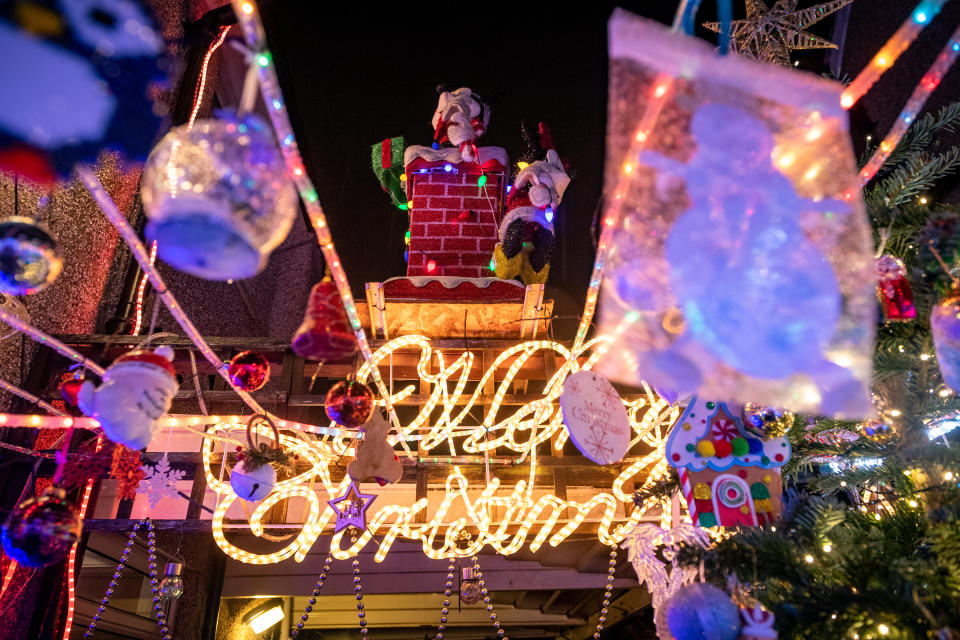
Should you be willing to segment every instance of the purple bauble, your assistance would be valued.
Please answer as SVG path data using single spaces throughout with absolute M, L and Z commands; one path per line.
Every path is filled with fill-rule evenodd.
M 244 391 L 250 392 L 258 390 L 268 382 L 270 375 L 270 364 L 262 354 L 252 351 L 244 351 L 233 357 L 228 365 L 228 373 L 233 384 Z
M 338 424 L 348 427 L 357 427 L 367 422 L 371 415 L 374 407 L 374 396 L 370 389 L 362 383 L 352 380 L 346 380 L 336 383 L 328 392 L 325 398 L 326 412 L 329 418 Z

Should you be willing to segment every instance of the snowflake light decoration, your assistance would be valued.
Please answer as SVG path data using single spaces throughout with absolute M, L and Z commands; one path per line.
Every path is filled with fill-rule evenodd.
M 176 498 L 178 494 L 176 483 L 184 478 L 185 472 L 181 470 L 172 470 L 166 452 L 154 467 L 147 466 L 143 480 L 138 489 L 138 493 L 145 494 L 151 508 L 155 508 L 160 501 L 165 498 Z

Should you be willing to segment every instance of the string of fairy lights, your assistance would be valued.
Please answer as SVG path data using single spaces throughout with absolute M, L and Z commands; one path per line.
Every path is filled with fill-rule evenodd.
M 673 88 L 673 77 L 661 76 L 652 84 L 652 96 L 635 132 L 604 220 L 581 321 L 572 348 L 547 340 L 522 342 L 503 351 L 484 373 L 478 385 L 463 401 L 475 355 L 467 350 L 449 364 L 424 336 L 402 336 L 373 352 L 367 340 L 316 191 L 304 169 L 254 2 L 233 0 L 238 18 L 259 75 L 260 86 L 289 172 L 303 200 L 364 357 L 357 379 L 373 382 L 398 432 L 390 439 L 408 449 L 407 441 L 419 440 L 423 451 L 450 445 L 449 462 L 457 459 L 456 442 L 463 453 L 488 453 L 504 447 L 529 460 L 530 478 L 518 481 L 508 493 L 498 495 L 500 480 L 493 477 L 479 494 L 456 464 L 446 479 L 444 495 L 429 522 L 414 522 L 427 509 L 426 498 L 407 506 L 386 504 L 375 513 L 366 531 L 344 550 L 339 533 L 334 536 L 330 555 L 339 559 L 355 556 L 377 533 L 384 535 L 375 556 L 381 562 L 396 538 L 422 541 L 429 558 L 469 557 L 487 544 L 505 555 L 519 551 L 534 528 L 538 530 L 528 546 L 533 552 L 545 543 L 556 545 L 573 533 L 593 512 L 600 511 L 598 538 L 604 544 L 617 544 L 656 502 L 645 502 L 625 516 L 623 506 L 632 500 L 623 488 L 646 470 L 644 484 L 655 482 L 667 471 L 663 456 L 663 437 L 680 412 L 648 389 L 641 399 L 626 402 L 635 444 L 642 441 L 653 450 L 625 467 L 613 482 L 609 492 L 601 492 L 582 503 L 548 494 L 533 496 L 537 444 L 550 441 L 559 451 L 567 435 L 556 403 L 567 375 L 591 367 L 611 342 L 603 338 L 587 341 L 613 233 L 619 219 L 625 185 L 635 167 L 630 159 L 638 157 Z M 334 510 L 323 507 L 314 485 L 318 483 L 329 496 L 342 495 L 349 480 L 333 483 L 329 467 L 341 456 L 351 454 L 356 431 L 277 420 L 279 428 L 332 437 L 326 442 L 280 434 L 280 443 L 307 464 L 307 470 L 283 481 L 250 513 L 249 526 L 254 535 L 263 535 L 266 511 L 282 500 L 301 497 L 307 503 L 301 532 L 282 550 L 268 554 L 254 554 L 232 545 L 224 534 L 225 515 L 238 496 L 213 473 L 215 438 L 205 438 L 202 453 L 207 486 L 222 496 L 214 514 L 214 539 L 227 554 L 243 563 L 270 564 L 291 557 L 300 562 L 322 531 L 330 525 Z M 79 167 L 80 178 L 127 243 L 162 300 L 203 355 L 225 376 L 225 367 L 186 316 L 152 264 L 150 256 L 89 168 Z M 849 109 L 895 61 L 943 6 L 945 0 L 922 1 L 907 21 L 841 95 L 841 105 Z M 417 370 L 421 383 L 430 387 L 428 398 L 415 418 L 403 426 L 392 406 L 417 391 L 412 384 L 391 394 L 378 368 L 395 350 L 412 348 L 422 351 Z M 960 51 L 958 29 L 917 87 L 899 120 L 868 166 L 875 173 Z M 523 366 L 539 351 L 550 351 L 564 362 L 546 385 L 544 395 L 503 418 L 499 413 L 506 395 Z M 0 320 L 100 375 L 104 369 L 59 341 L 0 309 Z M 0 414 L 0 426 L 100 428 L 96 419 L 55 416 Z M 226 435 L 245 428 L 240 416 L 171 416 L 165 419 L 170 426 L 211 426 L 210 435 Z M 482 401 L 482 388 L 512 359 L 480 424 L 470 424 L 471 412 Z M 468 517 L 444 522 L 455 500 L 460 500 Z M 470 526 L 474 539 L 466 549 L 456 545 L 457 534 Z M 253 411 L 264 411 L 252 397 L 230 384 Z M 554 531 L 568 510 L 576 514 Z M 495 509 L 505 510 L 496 523 L 491 515 Z M 440 418 L 430 417 L 440 407 Z
M 550 493 L 534 492 L 537 468 L 537 445 L 557 438 L 565 432 L 556 399 L 564 378 L 561 372 L 574 372 L 593 363 L 594 359 L 550 341 L 530 341 L 507 349 L 516 357 L 506 373 L 482 423 L 470 424 L 470 406 L 479 398 L 476 392 L 463 404 L 463 381 L 472 367 L 469 351 L 456 358 L 457 366 L 444 367 L 442 354 L 431 350 L 427 337 L 408 336 L 388 342 L 371 356 L 374 367 L 397 349 L 420 346 L 420 380 L 431 386 L 430 401 L 400 430 L 408 439 L 418 439 L 424 452 L 451 445 L 449 461 L 453 465 L 436 508 L 428 514 L 428 500 L 422 497 L 411 505 L 385 504 L 371 518 L 366 529 L 346 548 L 341 548 L 342 532 L 333 534 L 330 553 L 337 560 L 357 555 L 375 536 L 381 536 L 374 559 L 382 563 L 396 538 L 422 542 L 424 553 L 430 558 L 469 557 L 488 545 L 504 556 L 518 552 L 527 542 L 533 552 L 546 543 L 555 546 L 575 532 L 592 514 L 598 521 L 597 538 L 606 545 L 616 543 L 659 502 L 651 498 L 631 511 L 633 491 L 626 485 L 640 480 L 643 487 L 662 479 L 668 470 L 663 451 L 666 432 L 679 416 L 679 409 L 648 390 L 636 400 L 625 401 L 635 443 L 644 443 L 650 452 L 624 465 L 608 491 L 597 492 L 584 502 L 562 499 Z M 284 548 L 269 554 L 252 553 L 236 546 L 226 538 L 224 524 L 228 510 L 238 499 L 229 484 L 218 477 L 215 440 L 207 438 L 202 452 L 207 485 L 221 497 L 213 517 L 214 538 L 223 551 L 236 560 L 252 564 L 271 564 L 291 557 L 300 562 L 323 531 L 331 527 L 335 512 L 324 507 L 318 489 L 332 497 L 344 494 L 351 479 L 333 482 L 330 467 L 343 455 L 353 454 L 354 434 L 341 430 L 334 438 L 319 441 L 281 433 L 280 444 L 310 468 L 277 484 L 274 490 L 249 515 L 250 531 L 255 535 L 263 534 L 263 519 L 272 506 L 283 500 L 302 497 L 306 502 L 300 533 Z M 502 492 L 499 478 L 493 477 L 482 487 L 473 486 L 453 459 L 458 441 L 464 452 L 483 453 L 503 446 L 528 459 L 529 476 Z M 557 374 L 547 385 L 543 396 L 517 408 L 510 416 L 498 417 L 503 397 L 522 365 L 516 363 L 540 350 L 551 350 L 561 359 Z M 228 438 L 247 429 L 244 421 L 229 422 L 210 420 L 211 434 Z M 480 387 L 510 356 L 496 359 L 481 377 Z M 395 403 L 411 394 L 413 385 L 398 390 L 391 400 Z M 458 545 L 458 535 L 468 529 L 472 536 L 469 546 Z M 427 365 L 437 357 L 440 371 L 432 374 Z M 439 407 L 442 416 L 434 421 L 427 418 Z M 366 363 L 358 373 L 358 380 L 364 380 Z M 427 522 L 415 522 L 424 515 L 430 516 Z M 451 514 L 463 512 L 465 517 L 453 518 Z M 453 408 L 465 406 L 456 414 Z

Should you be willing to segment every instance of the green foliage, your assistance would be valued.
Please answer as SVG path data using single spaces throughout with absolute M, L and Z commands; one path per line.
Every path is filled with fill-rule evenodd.
M 780 640 L 858 638 L 862 640 L 957 639 L 960 635 L 960 431 L 932 441 L 928 438 L 929 423 L 960 412 L 960 399 L 942 382 L 929 325 L 930 309 L 951 291 L 952 275 L 945 272 L 933 249 L 952 270 L 960 263 L 960 205 L 940 205 L 933 209 L 919 201 L 918 196 L 960 167 L 960 148 L 936 149 L 938 134 L 960 127 L 960 101 L 917 120 L 864 193 L 876 243 L 905 263 L 918 316 L 911 322 L 881 324 L 877 331 L 874 393 L 881 418 L 891 429 L 877 439 L 862 438 L 863 424 L 803 416 L 789 433 L 794 455 L 782 474 L 791 496 L 776 527 L 739 529 L 706 551 L 689 547 L 680 553 L 681 562 L 703 564 L 708 579 L 722 586 L 732 574 L 775 614 Z M 675 480 L 645 490 L 643 498 L 675 490 Z

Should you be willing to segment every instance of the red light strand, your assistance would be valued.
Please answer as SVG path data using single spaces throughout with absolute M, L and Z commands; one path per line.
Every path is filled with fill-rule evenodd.
M 231 25 L 221 27 L 217 40 L 212 43 L 206 52 L 196 87 L 192 110 L 187 123 L 188 130 L 193 126 L 202 104 L 206 85 L 208 66 L 213 55 L 225 40 Z M 138 288 L 135 309 L 135 321 L 132 335 L 138 335 L 142 327 L 143 313 L 143 302 L 148 278 L 147 274 L 142 274 Z M 151 245 L 150 256 L 150 264 L 154 265 L 157 253 L 157 244 L 155 240 Z

